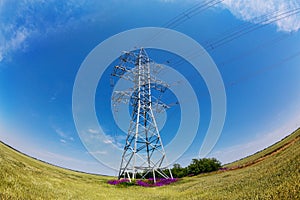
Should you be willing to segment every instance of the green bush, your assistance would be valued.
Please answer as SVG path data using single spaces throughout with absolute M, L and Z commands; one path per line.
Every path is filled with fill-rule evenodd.
M 185 177 L 183 176 L 187 176 L 187 168 L 183 168 L 179 165 L 181 164 L 174 164 L 172 169 L 171 170 L 173 177 L 180 178 Z
M 218 170 L 221 166 L 221 162 L 214 158 L 203 158 L 201 159 L 193 159 L 191 163 L 187 168 L 188 168 L 188 173 L 193 175 L 197 175 L 201 173 L 211 172 L 214 171 Z
M 221 166 L 221 162 L 214 158 L 204 158 L 200 159 L 193 159 L 189 166 L 188 166 L 184 168 L 179 165 L 181 164 L 174 164 L 172 169 L 171 170 L 173 177 L 180 178 L 186 176 L 190 176 L 197 175 L 201 173 L 205 173 L 214 171 L 218 170 Z

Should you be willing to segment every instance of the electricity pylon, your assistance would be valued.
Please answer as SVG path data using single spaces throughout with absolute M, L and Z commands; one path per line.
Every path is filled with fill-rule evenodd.
M 118 103 L 128 103 L 132 112 L 123 153 L 118 176 L 118 179 L 127 178 L 130 180 L 135 179 L 138 173 L 143 178 L 150 177 L 154 178 L 154 183 L 156 180 L 156 175 L 166 178 L 173 178 L 166 156 L 164 148 L 157 124 L 154 114 L 153 109 L 160 107 L 161 108 L 168 108 L 168 106 L 160 101 L 151 94 L 155 89 L 157 94 L 165 92 L 169 85 L 158 79 L 154 76 L 155 70 L 160 67 L 150 60 L 145 50 L 142 48 L 135 52 L 125 52 L 120 58 L 120 65 L 115 66 L 113 71 L 112 76 L 124 79 L 132 82 L 134 86 L 124 91 L 115 91 L 112 96 L 112 100 L 114 105 Z M 168 169 L 169 175 L 167 175 L 166 170 Z

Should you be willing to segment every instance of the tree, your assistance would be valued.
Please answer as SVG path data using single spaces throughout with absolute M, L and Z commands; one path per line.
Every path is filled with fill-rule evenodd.
M 171 170 L 172 174 L 174 178 L 180 178 L 186 176 L 190 176 L 197 175 L 201 173 L 205 173 L 214 171 L 219 170 L 219 169 L 221 166 L 221 162 L 219 161 L 215 158 L 207 158 L 197 159 L 195 157 L 187 167 L 181 167 L 181 165 L 177 163 L 174 164 L 172 169 Z M 169 174 L 168 170 L 165 170 L 165 174 Z
M 173 168 L 171 170 L 173 177 L 178 178 L 179 178 L 183 177 L 187 175 L 187 169 L 185 168 L 183 168 L 179 165 L 181 164 L 175 163 L 173 166 Z
M 193 159 L 191 163 L 187 168 L 188 168 L 188 174 L 190 174 L 197 175 L 201 173 L 210 172 L 218 170 L 221 166 L 221 162 L 214 158 L 204 158 L 200 159 Z

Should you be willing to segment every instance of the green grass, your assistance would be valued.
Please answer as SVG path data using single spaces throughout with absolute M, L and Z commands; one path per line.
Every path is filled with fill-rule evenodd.
M 113 177 L 100 176 L 71 171 L 50 165 L 28 157 L 0 143 L 0 199 L 109 199 L 147 199 L 151 198 L 158 199 L 259 199 L 300 199 L 300 167 L 300 142 L 299 138 L 300 130 L 298 130 L 288 137 L 272 146 L 252 156 L 228 165 L 230 167 L 252 163 L 246 167 L 229 171 L 204 174 L 194 177 L 185 178 L 171 185 L 153 188 L 145 188 L 137 186 L 125 187 L 117 187 L 106 183 L 108 179 L 113 179 Z M 259 158 L 260 162 L 256 162 Z

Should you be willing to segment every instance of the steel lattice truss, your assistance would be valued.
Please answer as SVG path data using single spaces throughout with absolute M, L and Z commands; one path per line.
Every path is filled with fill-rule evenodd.
M 168 106 L 159 101 L 159 98 L 152 96 L 151 91 L 155 90 L 162 94 L 170 86 L 154 77 L 154 74 L 160 70 L 160 66 L 151 61 L 144 49 L 141 49 L 137 52 L 125 52 L 120 58 L 120 65 L 114 67 L 114 70 L 112 74 L 113 77 L 121 78 L 133 82 L 134 84 L 133 88 L 123 91 L 116 91 L 113 93 L 112 100 L 115 105 L 119 103 L 128 103 L 132 108 L 132 113 L 123 154 L 118 176 L 119 179 L 124 178 L 135 179 L 137 174 L 141 174 L 142 178 L 148 177 L 152 177 L 156 180 L 155 176 L 158 174 L 166 179 L 170 177 L 164 172 L 167 168 L 171 178 L 173 178 L 169 168 L 159 130 L 152 110 L 159 112 L 159 109 L 168 108 Z

